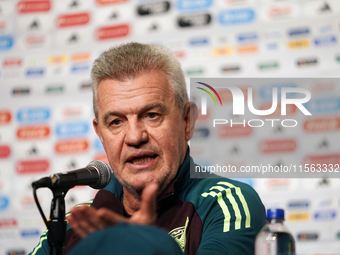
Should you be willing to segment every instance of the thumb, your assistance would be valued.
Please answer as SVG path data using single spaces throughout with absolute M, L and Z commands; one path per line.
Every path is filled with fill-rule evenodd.
M 149 184 L 143 189 L 141 197 L 141 205 L 140 209 L 138 213 L 139 219 L 138 218 L 139 223 L 144 224 L 153 224 L 155 221 L 157 217 L 156 208 L 156 197 L 159 186 L 157 183 L 154 182 Z

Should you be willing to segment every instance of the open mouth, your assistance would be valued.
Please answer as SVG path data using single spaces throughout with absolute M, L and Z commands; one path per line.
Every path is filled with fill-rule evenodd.
M 131 163 L 134 164 L 143 164 L 148 162 L 151 161 L 157 157 L 157 155 L 153 156 L 149 156 L 141 157 L 136 157 L 128 161 Z

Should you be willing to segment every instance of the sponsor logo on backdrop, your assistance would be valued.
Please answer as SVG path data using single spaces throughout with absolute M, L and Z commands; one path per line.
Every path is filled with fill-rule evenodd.
M 38 126 L 23 126 L 18 128 L 17 133 L 17 138 L 22 140 L 33 139 L 44 138 L 48 137 L 50 133 L 50 129 L 49 126 L 45 125 L 39 125 L 41 126 L 36 125 Z
M 17 225 L 17 220 L 14 218 L 1 218 L 0 221 L 0 228 L 8 228 L 17 227 L 18 223 Z
M 204 68 L 191 68 L 187 70 L 186 69 L 185 74 L 188 76 L 203 75 L 205 73 Z
M 323 169 L 326 165 L 327 168 L 330 168 L 334 170 L 336 169 L 340 172 L 339 166 L 337 167 L 335 166 L 340 164 L 340 154 L 331 154 L 327 155 L 313 155 L 305 157 L 304 162 L 304 164 L 314 165 L 316 166 L 319 164 Z
M 24 76 L 28 77 L 32 77 L 37 78 L 44 76 L 45 72 L 45 68 L 30 68 L 26 70 L 26 75 Z
M 24 42 L 27 48 L 40 48 L 44 46 L 44 43 L 46 43 L 46 36 L 44 35 L 40 35 L 34 36 L 36 35 L 29 35 L 31 36 L 27 36 Z
M 60 123 L 56 125 L 56 135 L 59 137 L 78 136 L 87 134 L 89 130 L 89 125 L 87 122 L 82 121 L 78 122 Z
M 208 128 L 196 128 L 194 132 L 194 136 L 193 137 L 194 139 L 199 138 L 199 139 L 203 138 L 207 138 L 208 137 L 210 132 Z
M 318 63 L 318 59 L 316 58 L 304 58 L 306 59 L 301 59 L 297 61 L 297 65 L 300 67 L 311 66 L 317 65 Z
M 258 69 L 261 70 L 269 70 L 278 69 L 279 67 L 279 63 L 275 61 L 270 62 L 262 63 L 258 64 Z
M 282 140 L 274 140 L 262 141 L 260 144 L 260 149 L 263 154 L 276 153 L 282 153 L 293 152 L 295 151 L 297 147 L 297 143 L 295 139 L 284 139 Z
M 318 240 L 319 234 L 317 233 L 300 233 L 297 235 L 297 239 L 300 241 L 313 241 Z
M 302 27 L 300 28 L 293 28 L 289 30 L 288 31 L 288 35 L 291 37 L 295 37 L 306 36 L 310 34 L 310 29 L 307 27 Z
M 77 65 L 73 65 L 71 68 L 71 73 L 81 73 L 88 72 L 90 69 L 90 65 L 88 64 L 75 64 Z
M 50 111 L 48 108 L 42 107 L 38 107 L 36 108 L 26 108 L 22 109 L 17 112 L 17 120 L 19 123 L 30 122 L 36 122 L 47 121 L 50 117 Z
M 7 255 L 26 255 L 26 251 L 24 250 L 12 249 L 7 251 Z
M 182 11 L 193 10 L 201 9 L 205 9 L 211 6 L 212 4 L 212 0 L 181 0 L 177 1 L 177 8 Z
M 336 131 L 340 129 L 340 118 L 338 117 L 324 117 L 326 118 L 321 118 L 309 119 L 305 121 L 304 126 L 304 130 L 307 132 L 321 132 Z
M 79 13 L 75 14 L 66 14 L 58 16 L 57 19 L 56 24 L 57 22 L 57 27 L 61 28 L 75 26 L 79 26 L 88 24 L 90 20 L 90 14 L 88 13 Z
M 137 13 L 142 16 L 148 15 L 159 14 L 165 13 L 169 11 L 171 5 L 169 1 L 161 1 L 159 2 L 152 2 L 144 3 L 140 4 L 137 8 Z
M 234 48 L 228 47 L 214 47 L 212 50 L 213 55 L 218 56 L 223 56 L 232 54 L 234 50 L 232 49 Z
M 302 39 L 304 40 L 296 40 L 288 42 L 288 48 L 294 49 L 295 48 L 300 48 L 309 47 L 310 45 L 310 41 L 308 40 Z
M 74 62 L 82 62 L 90 60 L 90 53 L 86 53 L 86 52 L 84 53 L 77 53 L 72 55 L 71 60 Z
M 292 88 L 294 91 L 294 88 L 297 88 L 297 85 L 293 83 L 287 82 L 285 83 L 277 84 L 273 85 L 260 87 L 259 91 L 258 89 L 259 95 L 259 97 L 264 100 L 271 100 L 273 97 L 273 88 L 277 88 L 278 96 L 280 99 L 282 96 L 281 92 L 283 88 Z M 290 92 L 289 95 L 292 96 L 296 96 L 296 93 L 294 92 Z M 243 92 L 245 95 L 246 89 L 245 92 Z
M 255 13 L 253 9 L 247 8 L 242 8 L 244 9 L 225 10 L 221 11 L 218 15 L 218 20 L 220 24 L 228 25 L 237 24 L 248 23 L 252 22 L 255 18 Z
M 315 99 L 307 103 L 306 106 L 307 109 L 314 114 L 320 114 L 338 112 L 340 109 L 340 98 L 336 97 L 331 97 L 327 98 L 323 98 Z
M 296 105 L 288 104 L 290 105 L 286 105 L 286 116 L 290 116 L 294 115 L 297 111 L 297 109 L 298 109 Z M 273 117 L 277 117 L 281 118 L 282 117 L 281 112 L 282 112 L 281 107 L 281 105 L 279 105 L 278 104 L 277 109 L 271 114 L 267 116 Z M 260 106 L 260 110 L 263 110 L 268 109 L 273 105 L 270 103 L 264 103 Z
M 19 88 L 13 88 L 12 93 L 13 96 L 27 95 L 30 94 L 30 88 L 28 87 L 25 88 L 23 87 Z
M 256 52 L 258 51 L 258 47 L 255 45 L 250 45 L 248 46 L 242 46 L 238 47 L 237 51 L 240 53 L 244 53 L 243 54 L 247 53 L 251 53 Z
M 51 94 L 56 94 L 64 92 L 64 85 L 62 84 L 55 84 L 53 85 L 48 85 L 45 90 L 46 93 Z
M 55 146 L 55 152 L 61 154 L 66 154 L 78 152 L 82 152 L 86 151 L 89 147 L 89 144 L 87 140 L 68 140 L 64 141 L 58 141 Z
M 6 110 L 0 110 L 0 125 L 2 124 L 6 124 L 10 122 L 12 117 L 11 112 Z
M 11 36 L 0 36 L 0 50 L 7 50 L 12 48 L 14 44 L 14 38 Z
M 120 3 L 129 1 L 127 0 L 96 0 L 96 3 L 99 5 L 107 5 Z
M 268 14 L 269 18 L 274 19 L 289 18 L 291 16 L 292 12 L 292 8 L 288 6 L 289 7 L 275 7 L 271 8 L 268 10 Z
M 241 67 L 238 65 L 226 65 L 221 67 L 222 73 L 232 73 L 241 71 Z
M 336 36 L 332 35 L 327 35 L 329 36 L 320 36 L 314 39 L 314 44 L 319 47 L 326 46 L 331 46 L 337 44 L 337 40 Z
M 0 159 L 8 158 L 10 156 L 11 152 L 11 150 L 9 146 L 7 145 L 0 145 Z
M 1 195 L 0 196 L 0 211 L 6 210 L 9 206 L 9 198 L 7 196 Z M 1 155 L 0 157 L 1 159 Z
M 33 238 L 41 236 L 39 235 L 41 234 L 39 229 L 23 229 L 25 230 L 20 230 L 20 236 L 23 238 Z
M 22 62 L 23 62 L 22 58 L 8 58 L 3 60 L 3 65 L 2 63 L 3 68 L 7 68 L 20 67 L 22 66 Z
M 223 138 L 242 137 L 250 136 L 251 135 L 253 130 L 252 127 L 248 126 L 249 125 L 243 126 L 238 125 L 240 126 L 233 125 L 235 126 L 223 126 L 219 128 L 218 133 L 217 132 L 218 137 Z M 235 122 L 237 122 L 236 120 Z M 242 123 L 243 125 L 243 122 Z
M 314 213 L 314 219 L 317 221 L 327 221 L 334 220 L 336 218 L 337 214 L 338 213 L 334 210 L 321 210 Z
M 204 46 L 209 44 L 209 38 L 205 37 L 201 37 L 203 38 L 193 38 L 189 40 L 189 44 L 192 46 Z
M 237 40 L 241 43 L 245 43 L 254 42 L 258 40 L 258 36 L 256 32 L 247 32 L 249 33 L 244 33 L 240 34 L 237 36 Z
M 51 6 L 51 5 L 50 1 L 45 0 L 41 1 L 19 1 L 17 5 L 18 14 L 19 13 L 28 13 L 43 12 L 47 12 L 50 10 Z
M 179 16 L 177 21 L 179 27 L 189 27 L 204 26 L 210 24 L 212 19 L 210 14 L 208 13 L 200 13 L 196 14 L 188 14 L 180 16 Z
M 48 63 L 51 64 L 61 64 L 67 62 L 68 58 L 67 55 L 52 55 L 54 56 L 50 56 L 48 59 Z
M 117 38 L 128 36 L 130 28 L 129 25 L 125 24 L 122 25 L 115 26 L 111 26 L 99 27 L 96 31 L 96 36 L 97 40 L 103 40 Z
M 102 144 L 100 139 L 98 138 L 96 138 L 94 142 L 94 148 L 98 151 L 104 151 L 104 148 Z
M 304 221 L 309 220 L 311 215 L 308 213 L 292 213 L 288 214 L 288 220 L 291 221 Z
M 48 171 L 50 165 L 48 160 L 42 160 L 44 159 L 40 160 L 25 160 L 17 162 L 16 167 L 16 172 L 19 174 L 26 174 L 39 173 L 43 173 Z
M 289 201 L 288 204 L 288 208 L 291 209 L 306 209 L 310 207 L 310 201 L 308 200 L 296 200 L 294 201 Z

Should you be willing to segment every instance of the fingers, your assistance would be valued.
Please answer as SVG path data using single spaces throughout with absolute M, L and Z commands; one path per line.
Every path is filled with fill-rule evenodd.
M 141 196 L 141 205 L 140 209 L 136 214 L 131 217 L 131 221 L 132 223 L 145 224 L 154 224 L 155 221 L 157 217 L 156 210 L 156 197 L 159 186 L 157 183 L 149 183 L 144 189 Z
M 95 209 L 91 207 L 83 206 L 81 207 L 77 207 L 73 209 L 72 208 L 71 215 L 67 218 L 68 220 L 70 225 L 75 232 L 82 238 L 86 237 L 89 234 L 97 230 L 104 228 L 105 226 L 104 222 L 98 217 Z

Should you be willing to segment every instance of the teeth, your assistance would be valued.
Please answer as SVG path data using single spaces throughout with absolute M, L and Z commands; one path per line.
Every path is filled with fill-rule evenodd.
M 154 158 L 152 157 L 145 157 L 141 158 L 133 159 L 132 162 L 134 164 L 142 164 L 152 160 Z

